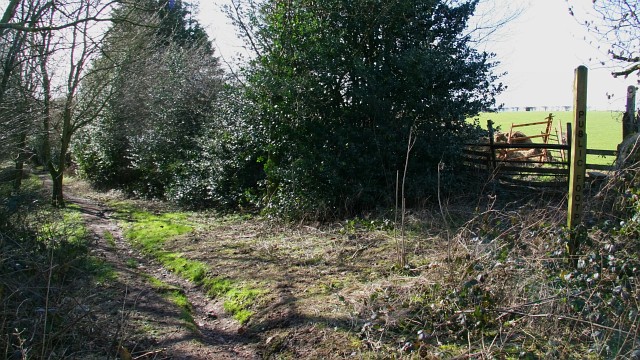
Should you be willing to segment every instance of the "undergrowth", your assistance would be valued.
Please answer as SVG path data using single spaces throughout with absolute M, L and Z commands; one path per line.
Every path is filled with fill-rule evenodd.
M 450 230 L 454 235 L 449 239 L 450 255 L 442 253 L 413 273 L 413 286 L 395 285 L 374 288 L 358 307 L 361 321 L 359 326 L 360 336 L 367 351 L 378 356 L 421 358 L 461 357 L 470 358 L 583 359 L 640 358 L 639 315 L 640 289 L 636 280 L 640 273 L 640 179 L 635 168 L 617 173 L 589 202 L 584 222 L 587 226 L 582 236 L 577 255 L 572 258 L 567 252 L 570 235 L 566 228 L 566 200 L 555 200 L 497 205 L 495 198 L 476 210 L 467 222 Z
M 19 191 L 12 190 L 10 183 L 0 183 L 0 273 L 0 358 L 15 359 L 64 358 L 93 353 L 109 354 L 113 335 L 97 322 L 105 320 L 93 317 L 93 295 L 94 287 L 114 279 L 115 274 L 111 266 L 103 260 L 89 254 L 88 245 L 89 238 L 77 207 L 70 206 L 65 209 L 54 209 L 50 207 L 41 188 L 42 182 L 37 176 L 27 177 Z
M 438 211 L 411 212 L 407 228 L 407 266 L 399 267 L 384 263 L 386 273 L 373 279 L 337 287 L 326 292 L 336 296 L 352 317 L 348 336 L 356 354 L 364 358 L 420 358 L 587 359 L 640 358 L 639 315 L 640 290 L 636 280 L 640 273 L 640 181 L 636 166 L 614 173 L 609 182 L 593 190 L 585 211 L 584 227 L 575 258 L 567 253 L 570 234 L 566 228 L 566 199 L 514 201 L 500 199 L 507 193 L 497 193 L 459 208 L 446 202 Z M 50 209 L 37 194 L 38 181 L 26 181 L 35 187 L 20 193 L 3 192 L 2 219 L 8 219 L 0 225 L 0 358 L 72 358 L 83 351 L 110 354 L 119 334 L 102 329 L 87 311 L 91 294 L 78 290 L 78 277 L 89 274 L 93 285 L 107 283 L 116 277 L 108 264 L 87 254 L 87 236 L 77 209 L 72 206 L 62 211 Z M 249 323 L 266 291 L 225 276 L 214 276 L 210 266 L 172 248 L 172 240 L 192 236 L 199 225 L 186 213 L 153 213 L 122 203 L 116 205 L 127 239 L 169 269 L 202 287 L 210 297 L 223 300 L 224 308 L 243 324 Z M 334 231 L 346 241 L 354 241 L 368 231 L 380 231 L 392 238 L 390 221 L 355 218 Z M 193 325 L 192 309 L 184 293 L 155 279 L 149 282 L 182 310 L 182 320 Z M 357 262 L 362 251 L 378 251 L 378 242 L 368 242 L 363 250 L 349 252 L 349 261 Z M 287 347 L 282 343 L 272 351 L 284 354 Z M 105 336 L 96 336 L 98 331 L 107 331 Z M 113 235 L 107 244 L 113 246 Z

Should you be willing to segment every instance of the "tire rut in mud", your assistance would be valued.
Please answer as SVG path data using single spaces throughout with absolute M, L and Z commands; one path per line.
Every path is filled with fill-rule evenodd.
M 124 352 L 143 358 L 192 359 L 256 359 L 260 358 L 256 350 L 255 342 L 234 319 L 224 312 L 221 301 L 212 300 L 203 293 L 200 288 L 170 272 L 153 260 L 143 255 L 126 241 L 117 220 L 113 218 L 113 210 L 98 202 L 67 193 L 67 201 L 79 206 L 87 227 L 95 239 L 90 244 L 93 255 L 103 259 L 116 271 L 122 295 L 122 299 L 104 299 L 114 304 L 120 304 L 125 314 L 123 328 L 120 355 Z M 167 292 L 173 291 L 183 294 L 189 300 L 191 312 L 188 316 L 167 298 Z M 150 284 L 150 278 L 154 278 L 167 285 L 159 288 Z

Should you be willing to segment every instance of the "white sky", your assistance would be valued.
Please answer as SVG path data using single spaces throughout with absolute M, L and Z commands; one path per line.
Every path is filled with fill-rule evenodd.
M 626 88 L 630 85 L 637 85 L 637 76 L 633 75 L 626 79 L 621 78 L 615 79 L 611 76 L 612 68 L 603 66 L 599 61 L 606 60 L 606 43 L 599 50 L 597 44 L 589 43 L 593 38 L 577 20 L 570 15 L 566 1 L 558 0 L 531 0 L 523 3 L 525 10 L 521 16 L 508 24 L 506 28 L 496 35 L 496 40 L 488 45 L 488 50 L 496 53 L 501 64 L 500 69 L 509 73 L 502 80 L 509 88 L 497 99 L 507 106 L 556 106 L 571 105 L 573 101 L 573 91 L 574 71 L 577 66 L 584 65 L 589 68 L 588 81 L 588 107 L 600 109 L 623 110 L 626 102 Z M 587 0 L 572 0 L 572 4 L 588 7 L 591 1 Z M 613 95 L 609 100 L 607 94 Z
M 560 0 L 520 0 L 515 3 L 524 10 L 521 16 L 510 22 L 485 45 L 486 50 L 497 53 L 497 60 L 501 62 L 499 71 L 509 73 L 501 79 L 509 88 L 498 97 L 498 103 L 503 103 L 507 107 L 540 106 L 568 106 L 573 104 L 573 91 L 574 69 L 580 65 L 586 65 L 589 69 L 588 84 L 588 107 L 597 109 L 623 110 L 626 102 L 626 89 L 628 85 L 637 85 L 637 78 L 634 74 L 627 79 L 613 79 L 610 73 L 612 69 L 604 67 L 598 62 L 604 58 L 603 53 L 584 39 L 589 37 L 584 27 L 570 15 L 566 1 Z M 242 52 L 242 42 L 236 38 L 235 31 L 220 9 L 220 5 L 230 0 L 200 0 L 199 20 L 206 29 L 218 48 L 218 54 L 232 64 L 235 52 Z M 504 8 L 515 6 L 513 0 L 494 0 L 494 5 Z M 571 0 L 576 5 L 583 4 L 588 7 L 592 0 Z M 607 94 L 614 94 L 611 99 L 607 99 Z
M 590 37 L 585 28 L 569 14 L 567 0 L 484 0 L 480 3 L 496 7 L 487 13 L 501 15 L 516 7 L 524 10 L 520 17 L 510 22 L 499 32 L 493 35 L 489 41 L 482 44 L 485 50 L 496 53 L 497 59 L 501 64 L 498 71 L 509 73 L 500 79 L 509 88 L 496 99 L 507 107 L 542 106 L 570 106 L 573 101 L 573 85 L 574 69 L 580 65 L 586 65 L 589 69 L 588 92 L 588 106 L 594 109 L 623 110 L 626 102 L 626 88 L 630 85 L 638 85 L 638 76 L 632 75 L 627 79 L 614 79 L 610 74 L 612 69 L 601 65 L 599 61 L 605 59 L 606 45 L 603 50 L 598 50 L 596 45 L 590 45 L 587 41 Z M 216 45 L 218 54 L 228 63 L 234 64 L 237 52 L 243 53 L 242 41 L 237 38 L 235 30 L 221 10 L 221 6 L 231 0 L 191 0 L 195 3 L 199 2 L 199 10 L 198 19 L 205 28 Z M 569 0 L 579 11 L 581 6 L 587 10 L 593 0 Z M 4 11 L 7 0 L 0 0 L 0 9 Z M 609 100 L 607 94 L 613 95 Z M 483 12 L 481 7 L 477 13 Z
M 587 40 L 591 38 L 584 27 L 573 17 L 569 14 L 567 2 L 562 0 L 482 0 L 485 5 L 497 6 L 488 13 L 503 15 L 504 11 L 499 10 L 518 7 L 524 10 L 518 18 L 510 22 L 499 32 L 493 35 L 490 41 L 483 43 L 483 49 L 497 54 L 497 59 L 501 64 L 498 71 L 509 73 L 500 79 L 509 88 L 496 99 L 507 107 L 542 106 L 560 106 L 571 105 L 573 101 L 573 85 L 574 69 L 580 65 L 586 65 L 589 69 L 588 92 L 588 107 L 597 109 L 623 110 L 626 102 L 626 88 L 630 85 L 638 85 L 638 76 L 632 75 L 627 79 L 615 79 L 610 75 L 611 69 L 600 64 L 600 60 L 606 59 L 606 45 L 603 45 L 604 50 L 598 50 L 597 45 L 589 44 Z M 192 0 L 199 3 L 198 19 L 205 28 L 216 45 L 218 55 L 230 64 L 234 63 L 237 53 L 243 53 L 242 41 L 237 38 L 235 30 L 221 10 L 221 6 L 231 0 Z M 569 0 L 575 7 L 587 9 L 593 0 Z M 0 9 L 4 11 L 6 0 L 1 0 Z M 607 94 L 612 94 L 611 100 L 607 98 Z M 484 9 L 478 9 L 479 14 Z

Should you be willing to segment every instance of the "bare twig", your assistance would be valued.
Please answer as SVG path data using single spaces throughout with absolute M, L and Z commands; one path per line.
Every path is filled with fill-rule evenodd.
M 405 227 L 406 201 L 405 190 L 407 170 L 411 151 L 416 141 L 416 138 L 414 134 L 414 129 L 415 128 L 411 127 L 409 133 L 407 144 L 407 150 L 406 152 L 404 170 L 402 179 L 401 190 L 402 213 L 401 220 L 401 254 L 400 265 L 404 268 L 406 264 L 406 250 Z
M 402 261 L 401 258 L 401 254 L 399 246 L 398 237 L 397 239 L 398 217 L 398 210 L 399 203 L 398 205 L 399 193 L 399 171 L 398 169 L 396 178 L 395 201 L 395 209 L 394 232 L 394 236 L 396 252 L 396 259 L 399 265 Z
M 50 260 L 49 265 L 46 292 L 45 299 L 44 318 L 43 335 L 42 339 L 41 358 L 44 359 L 47 346 L 46 347 L 47 335 L 47 326 L 49 307 L 49 298 L 51 286 L 51 281 L 53 269 L 53 247 L 51 247 L 49 259 Z

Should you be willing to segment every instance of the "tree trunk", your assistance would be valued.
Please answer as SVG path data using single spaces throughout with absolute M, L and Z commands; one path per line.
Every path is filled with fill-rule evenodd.
M 51 202 L 54 207 L 60 208 L 65 206 L 64 198 L 63 193 L 63 171 L 57 171 L 51 168 L 50 172 L 52 180 L 52 198 Z
M 56 207 L 65 207 L 63 192 L 63 184 L 64 172 L 66 168 L 66 160 L 71 141 L 73 130 L 71 122 L 73 112 L 71 106 L 73 98 L 69 97 L 63 113 L 63 127 L 61 137 L 60 149 L 57 167 L 52 163 L 50 163 L 50 172 L 53 180 L 52 199 L 52 205 Z
M 13 187 L 15 191 L 19 190 L 21 186 L 23 175 L 24 164 L 26 156 L 26 132 L 22 132 L 20 135 L 18 147 L 18 154 L 15 161 L 15 167 L 14 182 Z
M 50 161 L 49 168 L 53 183 L 52 194 L 52 205 L 56 207 L 64 207 L 65 205 L 63 193 L 63 186 L 64 172 L 66 168 L 66 160 L 71 137 L 71 133 L 64 127 L 61 142 L 61 146 L 57 167 Z
M 3 15 L 1 19 L 0 20 L 0 24 L 4 24 L 3 25 L 0 29 L 0 37 L 3 37 L 4 34 L 7 29 L 5 26 L 7 24 L 13 19 L 19 6 L 20 6 L 21 2 L 20 0 L 11 0 L 7 6 Z
M 23 166 L 24 162 L 20 160 L 20 156 L 19 154 L 18 158 L 15 163 L 15 171 L 13 187 L 14 191 L 16 191 L 20 190 L 22 182 L 23 176 Z

